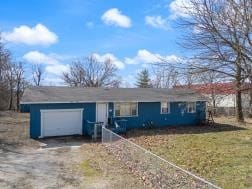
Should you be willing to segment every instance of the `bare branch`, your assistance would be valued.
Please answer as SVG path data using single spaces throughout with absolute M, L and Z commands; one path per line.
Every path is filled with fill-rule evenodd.
M 117 78 L 116 73 L 117 69 L 114 64 L 112 64 L 110 59 L 108 59 L 104 62 L 98 62 L 96 58 L 93 56 L 77 60 L 73 62 L 70 68 L 70 71 L 68 72 L 63 73 L 63 79 L 65 83 L 71 86 L 80 87 L 118 87 L 120 83 L 119 79 Z

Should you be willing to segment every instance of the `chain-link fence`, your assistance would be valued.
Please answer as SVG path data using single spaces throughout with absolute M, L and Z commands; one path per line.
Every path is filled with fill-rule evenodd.
M 107 128 L 103 127 L 102 130 L 102 142 L 106 147 L 115 157 L 129 168 L 132 173 L 140 177 L 145 183 L 153 188 L 163 189 L 174 188 L 198 188 L 202 189 L 215 188 L 221 188 L 189 172 L 158 156 L 147 150 L 124 138 L 118 135 Z M 124 187 L 127 188 L 127 186 Z
M 236 108 L 234 107 L 218 107 L 214 108 L 210 106 L 209 105 L 208 110 L 209 110 L 216 116 L 235 116 L 236 114 Z M 243 113 L 245 117 L 251 117 L 251 112 L 252 112 L 250 108 L 244 107 L 243 108 Z

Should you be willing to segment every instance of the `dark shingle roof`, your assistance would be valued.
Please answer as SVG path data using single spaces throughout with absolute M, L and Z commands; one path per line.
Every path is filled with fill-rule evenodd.
M 206 98 L 199 94 L 191 90 L 187 89 L 167 89 L 145 88 L 85 88 L 63 87 L 49 86 L 51 87 L 35 87 L 27 88 L 25 91 L 20 104 L 39 103 L 51 103 L 88 102 L 135 102 L 144 102 L 177 101 L 206 101 Z

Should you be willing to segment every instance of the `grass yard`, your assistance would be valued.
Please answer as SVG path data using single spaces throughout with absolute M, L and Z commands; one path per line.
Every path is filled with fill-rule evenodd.
M 218 123 L 213 127 L 174 127 L 165 129 L 145 130 L 134 130 L 127 133 L 127 137 L 132 141 L 144 147 L 166 159 L 202 177 L 207 179 L 223 188 L 231 189 L 246 188 L 252 188 L 252 121 L 248 119 L 246 125 L 240 125 L 234 121 L 234 118 L 217 118 L 214 120 Z

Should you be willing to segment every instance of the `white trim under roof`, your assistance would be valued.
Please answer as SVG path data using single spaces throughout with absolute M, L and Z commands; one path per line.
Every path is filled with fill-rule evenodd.
M 112 100 L 114 101 L 64 101 L 66 102 L 62 101 L 55 102 L 47 101 L 49 102 L 44 101 L 38 102 L 20 102 L 20 104 L 54 104 L 71 103 L 100 103 L 119 102 L 117 103 L 124 102 L 160 102 L 160 99 L 159 101 L 153 100 L 155 101 L 149 101 L 145 100 L 141 101 L 142 100 L 128 101 L 116 101 Z M 205 102 L 208 100 L 202 100 L 204 99 L 198 100 L 194 100 L 196 99 L 190 100 L 166 100 L 168 99 L 164 100 L 164 101 L 175 102 Z

